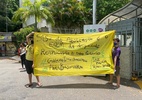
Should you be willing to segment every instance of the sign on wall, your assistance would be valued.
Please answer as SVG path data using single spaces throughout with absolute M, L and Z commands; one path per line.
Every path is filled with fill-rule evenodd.
M 8 41 L 12 41 L 12 33 L 0 33 L 0 41 L 4 42 Z
M 94 25 L 84 25 L 84 33 L 91 33 L 100 32 L 104 32 L 105 30 L 105 24 L 98 24 Z

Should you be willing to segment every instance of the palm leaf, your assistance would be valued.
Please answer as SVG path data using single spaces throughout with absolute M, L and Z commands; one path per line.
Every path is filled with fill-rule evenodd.
M 45 19 L 47 23 L 51 23 L 53 26 L 55 23 L 53 19 L 53 16 L 52 15 L 47 7 L 42 6 L 44 2 L 48 1 L 46 0 L 35 0 L 33 4 L 30 0 L 23 0 L 23 7 L 18 9 L 14 14 L 13 19 L 12 17 L 13 21 L 17 21 L 21 19 L 23 23 L 27 23 L 26 22 L 29 18 L 33 16 L 34 18 L 35 16 L 35 24 L 37 24 L 37 20 L 39 22 L 43 19 Z

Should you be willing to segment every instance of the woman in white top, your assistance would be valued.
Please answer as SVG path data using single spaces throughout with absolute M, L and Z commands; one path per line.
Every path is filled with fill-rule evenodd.
M 20 48 L 20 55 L 22 68 L 24 69 L 25 61 L 26 48 L 24 43 L 21 43 Z

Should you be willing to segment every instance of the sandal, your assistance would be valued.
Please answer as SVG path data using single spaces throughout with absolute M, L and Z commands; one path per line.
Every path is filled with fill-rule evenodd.
M 114 85 L 114 89 L 116 89 L 120 88 L 120 85 L 116 85 L 115 87 Z
M 110 85 L 114 84 L 112 82 L 107 82 L 106 84 Z
M 38 87 L 42 87 L 42 84 L 41 83 L 37 83 Z
M 25 87 L 28 88 L 32 86 L 34 84 L 26 84 Z

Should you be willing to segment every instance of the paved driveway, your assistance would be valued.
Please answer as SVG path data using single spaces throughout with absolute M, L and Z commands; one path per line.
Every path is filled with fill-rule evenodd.
M 80 76 L 75 76 L 49 77 L 40 77 L 43 85 L 42 87 L 37 87 L 35 77 L 33 77 L 33 81 L 34 85 L 32 88 L 26 88 L 24 85 L 28 83 L 28 78 L 27 74 L 24 69 L 21 69 L 21 65 L 16 60 L 4 59 L 0 59 L 0 100 L 142 100 L 142 92 L 138 86 L 131 81 L 123 79 L 122 80 L 121 87 L 118 89 L 114 89 L 113 86 L 106 85 L 108 79 L 104 77 L 94 77 L 90 76 L 86 77 Z

